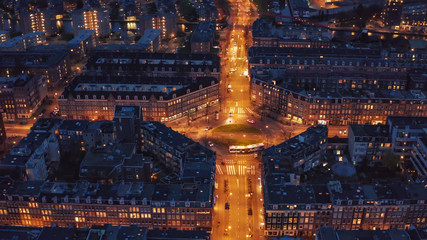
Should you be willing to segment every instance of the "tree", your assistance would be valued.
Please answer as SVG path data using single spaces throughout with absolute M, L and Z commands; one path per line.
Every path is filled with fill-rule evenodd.
M 198 15 L 194 7 L 189 0 L 180 0 L 178 5 L 180 14 L 185 18 L 185 20 L 192 22 L 197 21 L 198 17 Z
M 383 162 L 382 160 L 384 167 L 385 167 L 390 170 L 394 171 L 398 167 L 399 161 L 399 157 L 395 155 L 389 150 L 385 152 L 383 156 Z

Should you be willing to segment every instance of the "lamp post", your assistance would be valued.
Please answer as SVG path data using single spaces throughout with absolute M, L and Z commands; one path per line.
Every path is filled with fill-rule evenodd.
M 267 142 L 266 143 L 266 147 L 268 147 L 268 138 L 269 134 L 266 132 L 266 138 Z M 266 127 L 265 125 L 266 130 L 267 131 L 269 127 L 267 124 Z

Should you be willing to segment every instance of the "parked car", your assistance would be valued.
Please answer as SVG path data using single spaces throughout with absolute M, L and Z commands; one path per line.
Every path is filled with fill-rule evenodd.
M 247 119 L 247 122 L 253 124 L 256 122 L 252 119 Z

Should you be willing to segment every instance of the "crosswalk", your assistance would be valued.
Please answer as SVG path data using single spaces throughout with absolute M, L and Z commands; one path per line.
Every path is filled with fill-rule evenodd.
M 220 166 L 220 165 L 217 164 L 216 167 L 217 174 L 222 175 L 223 175 L 223 172 Z
M 251 165 L 250 167 L 244 166 L 246 165 L 235 164 L 237 165 L 222 165 L 222 166 L 217 164 L 216 166 L 216 170 L 218 175 L 236 175 L 241 176 L 250 175 L 254 175 L 256 174 L 255 170 L 256 171 L 255 165 Z
M 241 114 L 249 113 L 250 114 L 254 114 L 254 110 L 253 112 L 250 108 L 246 107 L 248 108 L 238 107 L 231 107 L 229 108 L 224 108 L 224 113 Z
M 244 114 L 245 113 L 245 109 L 242 107 L 230 107 L 229 110 L 228 114 L 229 113 L 236 114 L 236 113 L 240 114 Z
M 251 114 L 255 114 L 254 113 L 250 108 L 246 108 L 247 112 Z
M 227 175 L 236 175 L 236 173 L 234 165 L 226 165 Z

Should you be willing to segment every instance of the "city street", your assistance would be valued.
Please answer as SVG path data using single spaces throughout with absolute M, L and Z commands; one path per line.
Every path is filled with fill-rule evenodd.
M 227 124 L 248 124 L 247 119 L 254 120 L 252 126 L 262 131 L 261 136 L 256 136 L 264 142 L 266 147 L 281 143 L 291 137 L 305 131 L 308 126 L 295 123 L 284 125 L 269 118 L 263 118 L 252 110 L 249 95 L 250 88 L 247 59 L 247 47 L 251 46 L 251 39 L 250 26 L 257 16 L 255 6 L 248 1 L 243 2 L 231 1 L 232 10 L 230 18 L 233 24 L 226 34 L 227 40 L 222 46 L 221 61 L 222 65 L 220 90 L 221 96 L 221 110 L 219 120 L 213 120 L 214 116 L 196 119 L 189 124 L 185 118 L 168 124 L 172 128 L 203 144 L 208 145 L 208 141 L 214 137 L 243 138 L 242 137 L 250 138 L 250 135 L 238 134 L 220 134 L 204 130 L 218 127 Z M 210 147 L 217 152 L 216 177 L 216 204 L 214 208 L 214 213 L 212 239 L 264 239 L 263 232 L 264 221 L 263 208 L 263 198 L 261 182 L 261 157 L 254 154 L 230 154 L 227 148 L 216 146 Z M 344 137 L 343 133 L 347 126 L 337 126 L 330 130 L 330 137 L 337 135 Z
M 216 180 L 217 188 L 215 194 L 218 198 L 214 209 L 213 232 L 212 239 L 245 239 L 250 238 L 263 239 L 262 189 L 260 188 L 261 172 L 260 158 L 255 158 L 254 154 L 234 155 L 228 153 L 226 149 L 215 149 L 217 153 L 217 165 Z M 240 123 L 246 123 L 247 118 L 255 118 L 256 114 L 250 109 L 249 92 L 249 82 L 247 58 L 247 47 L 251 45 L 250 26 L 256 18 L 256 11 L 249 1 L 241 1 L 231 0 L 230 4 L 232 8 L 231 15 L 233 26 L 230 26 L 227 40 L 222 50 L 221 93 L 222 103 L 221 118 L 217 125 Z M 263 129 L 262 123 L 255 122 L 256 128 L 268 131 L 268 127 Z

